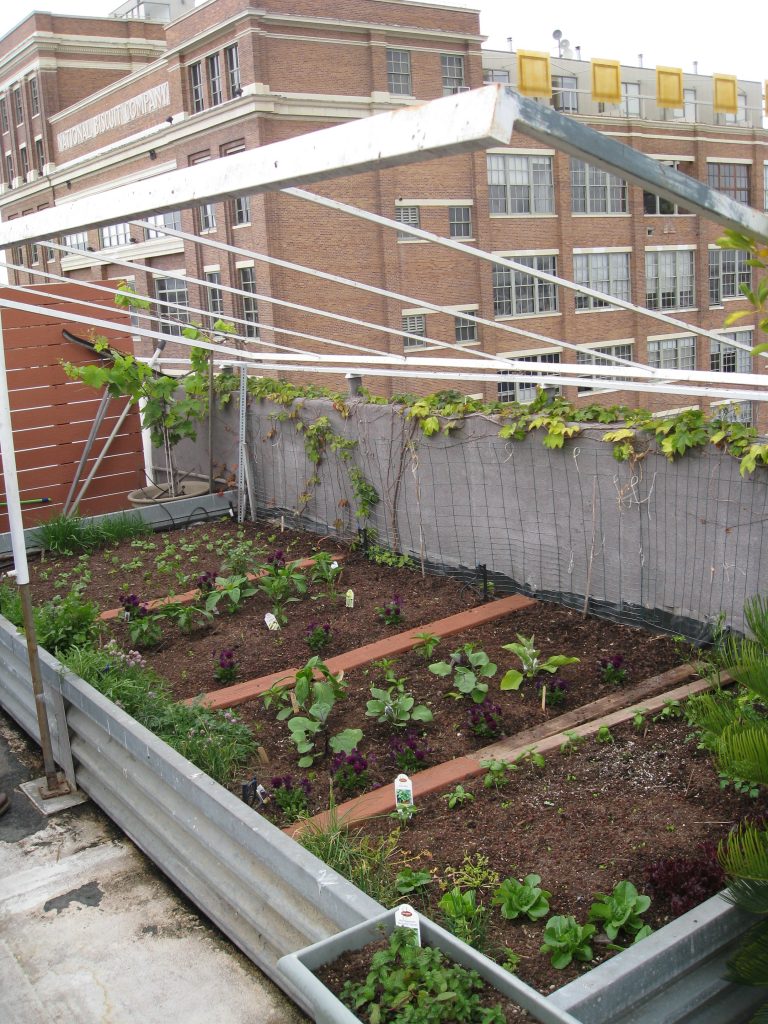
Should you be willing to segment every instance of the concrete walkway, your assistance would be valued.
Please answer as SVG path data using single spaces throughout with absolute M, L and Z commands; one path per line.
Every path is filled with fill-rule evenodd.
M 307 1020 L 268 979 L 211 926 L 91 802 L 46 819 L 17 787 L 20 783 L 43 774 L 38 752 L 4 716 L 0 715 L 0 786 L 11 798 L 11 808 L 0 820 L 0 1020 L 5 1024 L 165 1024 L 170 1020 L 193 1024 L 295 1024 Z

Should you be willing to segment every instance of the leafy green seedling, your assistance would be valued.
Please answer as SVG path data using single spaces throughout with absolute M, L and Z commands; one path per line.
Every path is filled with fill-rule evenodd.
M 520 659 L 522 666 L 522 671 L 511 669 L 502 677 L 500 684 L 501 690 L 518 690 L 524 680 L 535 678 L 541 672 L 553 674 L 562 666 L 578 663 L 580 658 L 561 655 L 554 655 L 542 661 L 541 652 L 534 647 L 534 636 L 527 638 L 517 633 L 517 642 L 503 645 L 503 649 L 510 651 Z
M 448 809 L 454 809 L 466 803 L 474 801 L 474 795 L 459 784 L 451 792 L 444 794 L 442 798 L 447 801 Z
M 419 871 L 414 871 L 411 867 L 406 867 L 397 873 L 395 884 L 398 893 L 402 896 L 408 896 L 419 892 L 429 886 L 433 881 L 433 876 L 427 871 L 423 870 Z
M 614 740 L 612 733 L 607 725 L 601 725 L 597 730 L 595 737 L 597 743 L 602 744 L 612 744 Z
M 453 674 L 453 684 L 455 689 L 448 694 L 456 698 L 468 697 L 475 703 L 482 703 L 488 694 L 488 684 L 486 680 L 493 677 L 497 671 L 497 667 L 483 650 L 475 650 L 475 645 L 468 643 L 452 653 L 448 662 L 431 663 L 428 670 L 439 677 L 446 677 Z
M 508 878 L 503 881 L 492 897 L 492 905 L 500 906 L 502 915 L 505 919 L 513 920 L 523 915 L 533 921 L 537 920 L 545 916 L 549 911 L 549 904 L 550 892 L 539 888 L 541 878 L 536 874 L 528 874 L 524 879 L 522 883 L 513 878 Z
M 635 886 L 630 881 L 620 881 L 614 888 L 612 894 L 596 893 L 589 911 L 588 921 L 600 923 L 609 939 L 615 940 L 619 932 L 623 931 L 633 937 L 636 942 L 650 934 L 651 930 L 641 919 L 641 915 L 647 911 L 651 902 L 650 897 L 639 894 Z
M 572 730 L 566 730 L 564 734 L 566 738 L 560 745 L 559 750 L 564 755 L 569 755 L 578 751 L 584 743 L 584 737 Z
M 502 788 L 508 784 L 512 775 L 517 769 L 516 765 L 507 761 L 495 759 L 488 759 L 480 762 L 481 766 L 486 769 L 486 773 L 483 779 L 483 784 L 485 788 L 491 788 L 498 789 Z
M 565 968 L 574 958 L 588 963 L 594 956 L 589 941 L 597 929 L 591 924 L 579 925 L 573 916 L 562 916 L 558 915 L 550 918 L 547 922 L 543 934 L 544 942 L 540 948 L 540 952 L 551 954 L 550 961 L 553 967 L 559 970 Z

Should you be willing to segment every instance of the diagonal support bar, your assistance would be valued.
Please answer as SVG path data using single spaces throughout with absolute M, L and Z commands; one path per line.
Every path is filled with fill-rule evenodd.
M 21 241 L 43 240 L 76 231 L 227 198 L 235 194 L 248 194 L 435 158 L 510 142 L 520 99 L 512 92 L 491 86 L 471 92 L 444 97 L 435 101 L 346 123 L 194 166 L 184 168 L 135 184 L 115 188 L 0 224 L 0 249 Z

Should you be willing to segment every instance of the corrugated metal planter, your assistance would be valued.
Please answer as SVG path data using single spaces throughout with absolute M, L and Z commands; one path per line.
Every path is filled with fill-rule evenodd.
M 346 952 L 357 950 L 391 933 L 394 927 L 395 910 L 389 910 L 369 920 L 282 958 L 278 962 L 278 969 L 294 990 L 301 992 L 303 1005 L 308 1006 L 316 1024 L 360 1024 L 360 1019 L 339 1001 L 314 973 L 319 968 L 336 960 Z M 420 916 L 422 944 L 437 948 L 456 963 L 476 972 L 494 989 L 534 1015 L 543 1024 L 580 1024 L 579 1020 L 566 1011 L 552 1004 L 542 995 L 477 951 L 425 917 Z

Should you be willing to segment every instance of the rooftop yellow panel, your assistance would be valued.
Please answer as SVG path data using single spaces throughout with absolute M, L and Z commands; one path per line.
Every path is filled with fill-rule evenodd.
M 517 54 L 517 88 L 521 94 L 531 97 L 550 98 L 552 94 L 552 87 L 550 65 L 550 59 L 547 53 L 520 50 Z
M 683 70 L 678 68 L 656 66 L 656 105 L 660 108 L 669 108 L 678 109 L 684 107 L 683 88 Z
M 621 103 L 621 70 L 619 61 L 595 58 L 591 60 L 591 74 L 592 98 L 595 102 L 616 103 Z
M 737 114 L 737 76 L 713 74 L 713 108 L 716 113 Z

